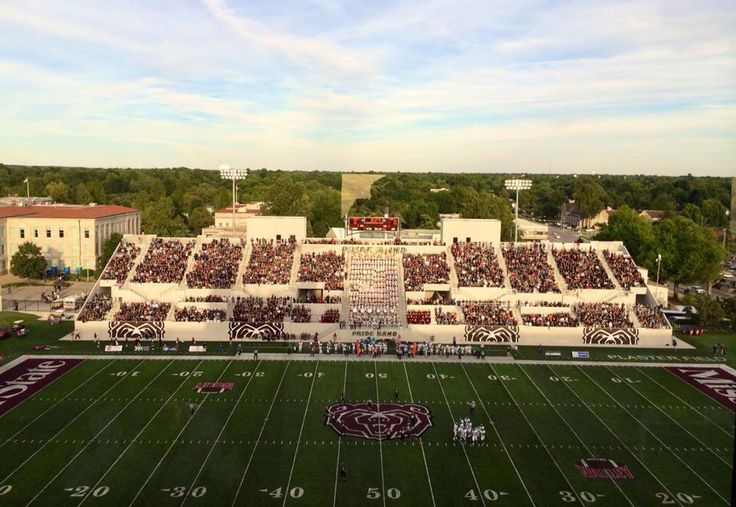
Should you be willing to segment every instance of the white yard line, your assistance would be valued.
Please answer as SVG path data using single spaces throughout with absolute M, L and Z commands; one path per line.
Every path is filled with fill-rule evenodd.
M 181 388 L 191 377 L 187 376 L 178 384 L 169 397 L 148 420 L 146 423 L 132 439 L 122 452 L 117 457 L 113 463 L 112 463 L 89 491 L 94 491 L 120 460 L 154 420 Z M 92 495 L 86 495 L 77 506 L 80 506 Z M 195 370 L 202 364 L 201 360 L 196 367 L 195 365 Z
M 685 461 L 681 459 L 679 455 L 671 450 L 669 446 L 666 444 L 654 433 L 630 412 L 615 398 L 591 377 L 580 368 L 578 368 L 582 373 L 602 391 L 620 407 L 648 433 L 664 448 L 666 449 L 695 476 L 697 477 L 722 500 L 728 505 L 731 503 L 725 498 L 693 469 Z
M 169 454 L 171 450 L 185 430 L 209 397 L 210 393 L 207 393 L 201 403 L 197 404 L 195 411 L 188 419 L 171 443 L 164 454 L 141 486 L 135 496 L 130 503 L 130 506 L 134 505 L 140 495 L 152 478 L 160 466 Z M 230 360 L 215 382 L 219 382 L 222 377 L 234 361 Z
M 113 363 L 112 361 L 102 368 L 93 375 L 89 377 L 71 391 L 62 397 L 52 405 L 47 408 L 40 414 L 24 426 L 11 436 L 6 439 L 0 444 L 0 448 L 18 435 L 23 431 L 32 425 L 38 420 L 63 401 L 71 396 L 75 392 L 84 386 L 100 374 Z
M 432 505 L 436 507 L 432 484 L 427 462 L 424 448 L 422 439 L 423 438 L 419 437 L 420 447 L 422 454 L 425 469 L 429 486 L 430 493 L 432 502 Z M 411 402 L 413 403 L 414 401 L 413 395 L 406 365 L 406 361 L 402 363 L 404 369 Z
M 381 468 L 381 493 L 382 502 L 384 507 L 386 506 L 386 499 L 385 476 L 383 460 L 382 445 L 382 439 L 380 435 L 379 436 L 379 452 Z M 377 364 L 374 360 L 374 376 L 376 388 L 376 402 L 379 415 L 380 413 L 380 398 L 378 382 Z M 380 421 L 379 423 L 379 432 L 380 434 Z
M 288 371 L 291 362 L 287 362 L 287 364 L 282 375 L 279 383 L 271 401 L 269 408 L 260 431 L 250 455 L 231 505 L 235 505 L 246 476 L 255 453 L 262 436 L 264 430 L 275 402 L 277 398 L 287 371 Z
M 533 507 L 536 505 L 522 477 L 501 436 L 487 409 L 487 408 L 465 368 L 464 365 L 461 365 L 466 376 L 488 419 L 504 452 L 509 460 Z
M 541 446 L 546 452 L 562 477 L 570 488 L 575 497 L 583 506 L 585 503 L 562 470 L 547 446 L 533 425 L 532 425 L 527 416 L 517 401 L 515 397 L 511 395 L 510 391 L 504 382 L 495 370 L 492 365 L 489 364 L 494 375 L 498 378 L 498 382 L 502 385 L 507 395 L 513 402 L 536 437 L 542 445 Z
M 680 423 L 665 412 L 658 406 L 649 402 L 649 400 L 643 395 L 640 392 L 634 385 L 628 382 L 621 382 L 632 390 L 640 397 L 646 401 L 647 403 L 655 408 L 663 415 L 691 437 L 694 440 L 699 443 L 702 447 L 706 448 L 709 452 L 730 469 L 734 469 L 732 463 L 723 459 L 722 457 L 718 455 L 687 429 L 680 424 Z M 605 368 L 615 377 L 619 378 L 621 377 L 608 367 Z
M 214 441 L 207 455 L 204 460 L 191 484 L 183 498 L 181 503 L 182 507 L 191 493 L 217 444 L 225 430 L 243 396 L 248 388 L 249 384 L 256 375 L 257 370 L 262 361 L 258 361 L 253 370 L 243 390 L 240 394 L 236 401 L 220 431 Z
M 125 375 L 118 378 L 107 390 L 102 393 L 89 405 L 70 420 L 64 426 L 48 439 L 45 442 L 42 446 L 29 456 L 19 465 L 4 478 L 0 482 L 0 483 L 4 483 L 20 469 L 46 447 L 50 443 L 81 416 L 85 413 L 109 392 L 115 388 L 122 380 L 129 376 Z M 141 360 L 136 366 L 131 369 L 131 372 L 136 370 L 136 368 L 144 362 Z
M 593 453 L 588 446 L 562 415 L 557 408 L 551 401 L 545 393 L 541 390 L 537 384 L 527 372 L 524 368 L 519 368 L 534 386 L 547 402 L 547 403 L 555 412 L 559 418 L 568 428 L 591 457 L 596 457 L 596 453 Z M 609 480 L 618 490 L 632 507 L 635 505 L 619 485 L 613 477 Z
M 613 430 L 586 402 L 567 382 L 562 382 L 581 403 L 609 432 L 630 455 L 646 470 L 649 475 L 655 479 L 667 494 L 681 505 L 674 495 L 671 492 L 665 485 L 627 445 Z M 548 366 L 551 372 L 559 378 L 561 376 L 550 366 Z
M 67 463 L 50 479 L 46 483 L 26 505 L 27 506 L 31 505 L 77 458 L 96 440 L 104 433 L 107 428 L 137 400 L 140 395 L 144 393 L 146 389 L 158 379 L 174 362 L 173 359 L 170 363 L 160 370 L 145 386 L 141 388 L 137 395 L 134 396 L 92 437 L 86 443 L 74 456 L 67 460 Z
M 338 447 L 336 463 L 335 474 L 335 481 L 333 495 L 333 507 L 336 507 L 336 500 L 339 475 L 340 456 L 342 436 L 339 434 L 338 443 Z M 344 377 L 343 386 L 341 396 L 345 395 L 348 364 L 345 360 Z
M 476 477 L 475 473 L 464 445 L 459 445 L 462 449 L 468 465 L 476 487 L 476 489 L 479 493 L 479 497 L 481 501 L 481 504 L 485 507 L 485 502 L 483 494 L 483 491 L 480 487 Z M 435 377 L 439 385 L 446 405 L 450 414 L 452 420 L 455 421 L 454 414 L 453 416 L 452 410 L 448 401 L 441 381 L 440 376 L 437 371 L 434 363 L 431 363 L 433 368 Z
M 706 416 L 702 411 L 698 410 L 686 401 L 663 385 L 659 383 L 656 379 L 647 374 L 641 369 L 637 368 L 638 371 L 659 387 L 677 399 L 686 406 L 702 417 L 704 419 L 730 438 L 733 438 L 733 430 L 726 430 Z M 693 388 L 689 383 L 685 383 L 688 387 Z M 701 394 L 702 394 L 702 391 L 696 390 Z
M 315 369 L 312 376 L 312 383 L 311 383 L 306 405 L 297 440 L 296 447 L 285 491 L 284 498 L 282 505 L 286 505 L 289 495 L 290 486 L 297 457 L 304 426 L 313 390 L 314 384 L 318 375 L 319 359 L 315 365 Z

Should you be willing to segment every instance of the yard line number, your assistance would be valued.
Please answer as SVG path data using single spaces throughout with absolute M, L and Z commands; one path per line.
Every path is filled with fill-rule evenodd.
M 381 498 L 381 493 L 380 488 L 376 488 L 368 488 L 366 496 L 367 499 L 375 500 Z M 401 493 L 399 489 L 395 488 L 388 488 L 386 491 L 386 497 L 393 500 L 401 498 Z
M 480 498 L 479 493 L 481 493 L 483 498 L 490 501 L 495 501 L 499 500 L 503 496 L 508 495 L 507 492 L 492 490 L 494 489 L 487 489 L 481 492 L 475 490 L 475 489 L 471 489 L 463 496 L 471 501 L 478 501 Z
M 176 486 L 178 487 L 168 488 L 163 489 L 160 491 L 167 493 L 169 497 L 174 498 L 181 498 L 187 495 L 187 486 Z M 207 488 L 203 486 L 198 486 L 200 487 L 193 488 L 189 494 L 189 496 L 196 498 L 200 498 L 204 496 L 207 492 Z
M 90 486 L 84 485 L 74 487 L 64 488 L 64 491 L 71 492 L 70 497 L 74 497 L 81 498 L 85 497 L 89 494 L 97 498 L 105 496 L 109 492 L 110 488 L 107 486 L 101 486 L 97 487 L 90 491 Z

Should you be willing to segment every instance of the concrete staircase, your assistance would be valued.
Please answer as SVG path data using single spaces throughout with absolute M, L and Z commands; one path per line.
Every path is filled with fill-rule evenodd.
M 201 236 L 196 238 L 195 243 L 189 256 L 187 260 L 187 265 L 184 272 L 181 280 L 179 283 L 179 289 L 187 289 L 187 274 L 193 269 L 195 262 L 195 254 L 200 252 L 204 243 L 212 241 L 212 238 L 205 238 Z
M 505 262 L 505 259 L 502 253 L 501 249 L 499 244 L 499 248 L 494 248 L 497 260 L 502 271 L 504 276 L 504 283 L 503 287 L 508 291 L 512 291 L 508 270 L 508 268 Z
M 238 289 L 242 291 L 243 289 L 242 277 L 248 265 L 252 251 L 252 245 L 248 241 L 243 248 L 242 256 L 237 273 L 235 283 L 233 287 Z
M 549 265 L 553 270 L 554 277 L 560 291 L 563 292 L 569 290 L 563 276 L 561 274 L 552 253 L 551 248 L 547 248 L 547 261 Z
M 613 283 L 615 288 L 622 291 L 622 288 L 607 262 L 602 252 L 596 249 L 595 252 L 599 261 L 606 272 L 609 278 Z
M 141 251 L 134 261 L 129 271 L 127 276 L 122 285 L 126 286 L 133 281 L 132 280 L 138 267 L 142 262 L 146 255 L 150 247 L 153 238 L 148 237 L 144 237 L 143 241 L 139 244 Z
M 454 257 L 451 252 L 450 248 L 446 248 L 446 252 L 447 262 L 450 272 L 449 280 L 452 290 L 459 288 L 459 280 L 457 274 L 457 269 L 455 264 Z M 403 279 L 403 272 L 402 277 Z
M 407 326 L 407 314 L 406 293 L 404 287 L 403 265 L 402 261 L 402 257 L 400 254 L 395 256 L 395 263 L 398 274 L 398 305 L 397 309 L 399 320 L 399 326 Z M 457 283 L 457 279 L 455 277 L 455 284 Z
M 293 256 L 292 269 L 291 269 L 289 285 L 293 287 L 298 278 L 298 272 L 300 267 L 301 257 L 301 245 L 297 245 L 294 251 Z

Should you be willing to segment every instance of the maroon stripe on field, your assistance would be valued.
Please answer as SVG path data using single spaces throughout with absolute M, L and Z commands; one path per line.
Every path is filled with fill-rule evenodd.
M 717 366 L 686 366 L 680 367 L 668 366 L 664 368 L 677 376 L 733 412 L 736 413 L 736 376 L 729 372 Z
M 30 397 L 42 388 L 48 385 L 68 371 L 82 362 L 82 359 L 29 358 L 0 374 L 0 415 L 1 415 Z

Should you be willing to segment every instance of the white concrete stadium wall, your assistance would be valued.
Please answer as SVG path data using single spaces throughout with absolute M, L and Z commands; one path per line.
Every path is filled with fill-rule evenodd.
M 470 238 L 474 242 L 479 242 L 492 243 L 494 247 L 498 247 L 501 237 L 501 221 L 493 219 L 465 219 L 443 218 L 440 225 L 441 231 L 440 233 L 442 241 L 447 245 L 452 245 L 453 238 L 457 238 L 458 242 L 465 242 L 466 238 Z
M 257 238 L 275 239 L 277 235 L 280 235 L 282 240 L 287 240 L 292 234 L 298 242 L 306 238 L 307 225 L 305 217 L 260 216 L 256 216 L 247 218 L 247 239 Z

